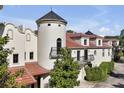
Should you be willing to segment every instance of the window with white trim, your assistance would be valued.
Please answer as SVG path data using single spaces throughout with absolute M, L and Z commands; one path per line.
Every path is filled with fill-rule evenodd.
M 104 58 L 105 54 L 105 49 L 103 49 L 102 51 L 102 55 Z
M 98 54 L 97 53 L 95 49 L 94 51 L 94 55 Z
M 18 63 L 19 59 L 18 57 L 20 56 L 17 54 L 13 54 L 13 63 Z
M 108 56 L 110 56 L 110 49 L 108 49 Z
M 84 45 L 87 45 L 87 39 L 84 39 Z
M 24 60 L 26 60 L 26 52 L 24 52 Z
M 7 33 L 8 36 L 11 41 L 13 38 L 13 31 L 12 30 L 8 30 Z
M 30 41 L 31 39 L 31 37 L 29 33 L 26 35 L 26 41 Z
M 34 56 L 34 53 L 32 52 L 30 52 L 30 60 L 33 60 Z
M 98 45 L 101 45 L 101 40 L 98 40 Z

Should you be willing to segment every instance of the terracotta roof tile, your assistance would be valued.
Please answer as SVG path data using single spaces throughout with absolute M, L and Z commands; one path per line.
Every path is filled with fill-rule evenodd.
M 65 34 L 71 38 L 77 38 L 86 37 L 90 37 L 88 35 L 81 33 L 67 33 Z
M 80 44 L 79 44 L 71 39 L 67 34 L 66 37 L 66 46 L 69 48 L 81 48 L 84 47 Z
M 25 65 L 25 66 L 28 70 L 33 76 L 42 75 L 49 74 L 49 71 L 37 64 L 39 63 L 36 62 L 27 62 Z
M 83 35 L 87 37 L 88 36 L 90 38 L 97 38 L 95 37 L 103 38 L 103 37 L 95 35 L 86 35 L 79 33 L 66 33 L 66 46 L 69 48 L 108 48 L 112 47 L 108 45 L 104 43 L 103 42 L 103 46 L 96 46 L 96 44 L 91 41 L 89 42 L 89 46 L 84 46 L 79 43 L 76 42 L 71 38 L 76 37 L 80 37 L 80 39 Z
M 18 77 L 16 78 L 16 82 L 26 85 L 28 85 L 33 84 L 37 82 L 33 76 L 31 74 L 24 66 L 22 67 L 23 66 L 19 66 L 17 67 L 11 67 L 10 66 L 9 71 L 13 74 L 20 70 L 24 70 L 23 76 L 22 77 Z

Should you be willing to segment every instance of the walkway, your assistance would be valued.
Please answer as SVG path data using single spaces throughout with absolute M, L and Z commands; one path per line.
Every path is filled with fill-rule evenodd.
M 106 81 L 98 83 L 89 82 L 84 80 L 84 81 L 81 82 L 79 88 L 124 88 L 124 63 L 115 63 L 115 68 L 112 75 L 108 77 L 108 79 Z

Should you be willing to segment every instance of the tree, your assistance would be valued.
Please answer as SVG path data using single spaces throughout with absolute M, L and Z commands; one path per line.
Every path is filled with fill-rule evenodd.
M 3 5 L 0 5 L 0 11 L 3 7 Z
M 8 40 L 8 36 L 2 37 L 0 35 L 0 87 L 3 88 L 11 88 L 22 87 L 22 85 L 17 83 L 15 79 L 17 78 L 15 77 L 17 77 L 21 74 L 23 73 L 16 72 L 18 73 L 12 74 L 12 73 L 8 71 L 8 63 L 7 59 L 8 55 L 12 53 L 12 51 L 8 49 L 6 49 L 3 47 L 7 44 Z
M 77 81 L 78 76 L 79 72 L 79 65 L 77 61 L 74 61 L 74 60 L 71 56 L 70 50 L 66 48 L 62 48 L 64 49 L 61 49 L 61 54 L 60 58 L 58 58 L 55 62 L 54 68 L 53 69 L 50 74 L 51 77 L 49 81 L 50 81 L 50 87 L 65 88 L 74 88 L 72 87 L 77 86 L 79 85 L 79 81 Z
M 67 33 L 74 33 L 74 31 L 72 30 L 67 30 Z
M 124 48 L 124 29 L 122 29 L 121 32 L 120 37 L 119 35 L 120 47 L 123 48 Z

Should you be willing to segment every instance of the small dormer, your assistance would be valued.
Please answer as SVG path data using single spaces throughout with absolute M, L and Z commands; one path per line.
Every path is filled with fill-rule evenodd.
M 96 40 L 96 46 L 102 46 L 103 44 L 103 40 L 98 38 Z
M 82 37 L 81 40 L 81 45 L 85 46 L 89 46 L 89 38 L 87 37 Z

